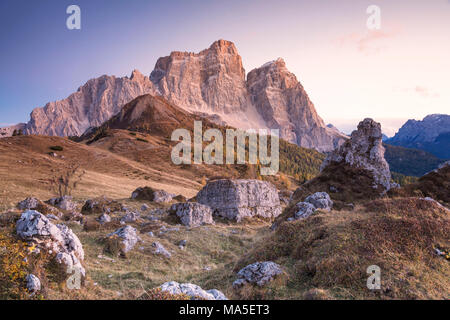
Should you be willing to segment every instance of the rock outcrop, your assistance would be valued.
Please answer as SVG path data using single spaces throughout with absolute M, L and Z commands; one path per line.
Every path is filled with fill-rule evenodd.
M 347 166 L 351 168 L 364 170 L 370 173 L 373 183 L 372 187 L 379 190 L 383 193 L 390 189 L 393 185 L 391 183 L 391 176 L 388 164 L 384 158 L 384 148 L 382 144 L 382 133 L 380 124 L 371 119 L 367 118 L 360 122 L 357 130 L 353 131 L 350 139 L 345 142 L 341 147 L 327 156 L 321 167 L 321 171 L 341 165 Z
M 244 218 L 249 218 L 257 216 L 263 218 L 274 218 L 281 214 L 281 207 L 277 189 L 271 183 L 257 180 L 234 180 L 222 179 L 209 182 L 197 195 L 197 202 L 208 206 L 212 208 L 214 214 L 232 220 L 239 222 Z
M 72 270 L 78 270 L 81 275 L 85 276 L 85 270 L 82 264 L 84 257 L 84 251 L 81 243 L 77 236 L 64 224 L 55 225 L 46 217 L 37 211 L 29 210 L 22 214 L 21 218 L 17 221 L 16 228 L 17 235 L 24 241 L 31 242 L 46 250 L 55 257 L 56 262 L 64 267 L 64 271 Z
M 161 290 L 169 293 L 174 295 L 185 294 L 193 299 L 216 300 L 228 300 L 224 294 L 220 291 L 215 289 L 205 291 L 200 287 L 194 284 L 187 283 L 181 284 L 174 281 L 165 283 L 160 286 Z
M 278 276 L 283 273 L 282 267 L 275 263 L 270 261 L 264 262 L 257 262 L 249 265 L 242 269 L 238 273 L 238 279 L 232 284 L 235 289 L 239 288 L 245 284 L 255 284 L 261 287 L 273 280 Z
M 176 215 L 180 220 L 183 225 L 190 227 L 195 227 L 200 226 L 206 224 L 212 224 L 214 223 L 212 215 L 212 211 L 210 207 L 198 203 L 192 202 L 188 202 L 184 203 L 178 203 L 171 206 L 169 213 Z

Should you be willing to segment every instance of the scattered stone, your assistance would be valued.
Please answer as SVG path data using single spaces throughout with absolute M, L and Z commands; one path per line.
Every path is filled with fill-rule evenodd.
M 53 198 L 47 201 L 47 203 L 55 207 L 68 211 L 76 211 L 77 209 L 77 204 L 72 201 L 74 199 L 70 196 L 66 196 L 68 195 L 61 197 L 57 198 Z
M 105 213 L 103 214 L 98 218 L 97 217 L 97 221 L 101 224 L 103 224 L 108 223 L 112 221 L 111 216 Z
M 162 284 L 159 288 L 163 291 L 171 294 L 176 295 L 184 294 L 194 299 L 217 300 L 228 300 L 223 293 L 215 289 L 210 290 L 206 291 L 200 287 L 196 285 L 188 283 L 183 284 L 173 281 Z
M 294 217 L 295 220 L 299 219 L 303 219 L 307 218 L 313 214 L 316 210 L 316 207 L 312 204 L 308 202 L 299 202 L 298 204 L 297 202 L 295 209 L 296 211 Z
M 331 185 L 329 188 L 330 190 L 330 192 L 334 193 L 338 193 L 339 191 L 340 190 L 336 187 Z
M 150 208 L 147 204 L 143 204 L 141 208 L 141 211 L 146 211 L 150 209 Z
M 85 214 L 95 214 L 110 213 L 120 211 L 124 211 L 123 208 L 122 204 L 121 204 L 117 202 L 104 196 L 99 198 L 91 199 L 87 200 L 82 208 L 82 213 Z
M 39 278 L 32 274 L 28 274 L 26 278 L 26 282 L 27 290 L 31 293 L 33 294 L 41 290 L 41 283 Z
M 174 214 L 180 218 L 182 224 L 189 227 L 195 227 L 200 226 L 206 224 L 213 224 L 212 211 L 210 207 L 198 203 L 192 202 L 187 202 L 183 203 L 178 203 L 171 206 L 169 213 Z
M 124 246 L 123 250 L 125 254 L 126 253 L 133 249 L 133 248 L 141 239 L 138 237 L 136 229 L 130 226 L 125 226 L 106 236 L 109 237 L 116 236 L 122 239 L 122 243 Z
M 312 204 L 315 208 L 320 209 L 327 211 L 331 210 L 333 205 L 333 201 L 331 200 L 329 195 L 325 192 L 317 192 L 312 195 L 308 196 L 305 200 L 305 202 L 308 202 Z
M 150 237 L 154 237 L 154 233 L 153 232 L 149 232 L 147 233 Z
M 196 195 L 198 203 L 206 205 L 212 208 L 214 214 L 239 222 L 244 218 L 258 216 L 264 218 L 274 218 L 281 214 L 281 207 L 277 189 L 271 183 L 258 180 L 238 180 L 223 179 L 210 182 Z
M 181 246 L 185 247 L 187 244 L 187 240 L 181 240 L 178 245 Z
M 262 286 L 276 278 L 279 275 L 283 273 L 283 271 L 279 265 L 273 262 L 256 262 L 245 267 L 238 272 L 238 278 L 233 284 L 233 288 L 238 288 L 247 283 L 255 284 L 261 287 Z
M 120 220 L 121 223 L 124 224 L 128 223 L 135 222 L 139 219 L 140 215 L 139 213 L 135 212 L 127 212 Z
M 132 193 L 131 198 L 137 200 L 145 200 L 154 202 L 159 203 L 167 203 L 171 201 L 176 196 L 173 194 L 171 194 L 163 190 L 155 190 L 149 187 L 142 187 L 138 188 Z
M 166 256 L 164 257 L 169 258 L 171 257 L 171 253 L 167 250 L 166 251 L 165 247 L 158 242 L 154 242 L 152 245 L 153 248 L 155 248 L 154 253 L 154 254 Z
M 32 197 L 29 197 L 24 200 L 20 202 L 19 202 L 17 206 L 19 210 L 29 210 L 36 209 L 40 202 L 41 201 L 36 198 Z
M 176 232 L 180 230 L 180 229 L 175 227 L 173 228 L 167 228 L 166 226 L 162 226 L 159 231 L 160 234 L 164 234 L 170 232 L 174 232 L 174 231 Z

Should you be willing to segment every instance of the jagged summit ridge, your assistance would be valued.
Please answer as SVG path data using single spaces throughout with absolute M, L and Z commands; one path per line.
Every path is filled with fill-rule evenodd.
M 281 138 L 304 147 L 314 148 L 320 151 L 330 151 L 344 142 L 346 137 L 335 130 L 326 127 L 323 121 L 318 115 L 304 88 L 293 74 L 289 72 L 283 59 L 279 58 L 251 71 L 247 76 L 243 67 L 242 60 L 235 45 L 231 41 L 217 40 L 208 48 L 197 53 L 174 51 L 168 56 L 159 58 L 152 73 L 147 77 L 135 69 L 129 77 L 117 78 L 113 76 L 103 76 L 89 81 L 66 99 L 49 103 L 44 107 L 33 110 L 30 121 L 25 125 L 24 134 L 35 134 L 64 136 L 81 135 L 90 127 L 99 126 L 119 112 L 124 105 L 139 96 L 145 94 L 160 95 L 176 106 L 193 113 L 200 114 L 231 126 L 244 129 L 279 129 Z

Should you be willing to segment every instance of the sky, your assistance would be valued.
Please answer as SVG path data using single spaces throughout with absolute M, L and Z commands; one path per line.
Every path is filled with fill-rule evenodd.
M 307 1 L 297 0 L 226 0 L 179 0 L 154 1 L 134 0 L 54 0 L 1 0 L 0 5 L 0 126 L 28 121 L 31 109 L 44 106 L 47 102 L 63 99 L 75 91 L 88 80 L 104 74 L 119 76 L 129 75 L 134 68 L 149 76 L 159 57 L 168 55 L 172 51 L 198 52 L 210 46 L 215 40 L 224 39 L 232 41 L 236 44 L 247 72 L 279 57 L 284 59 L 289 70 L 294 73 L 307 91 L 319 114 L 326 123 L 332 123 L 347 134 L 365 117 L 371 117 L 382 123 L 384 132 L 390 136 L 408 119 L 421 119 L 429 113 L 450 113 L 450 0 L 314 0 Z M 77 4 L 81 9 L 81 30 L 68 30 L 66 26 L 67 6 Z M 369 30 L 366 23 L 370 15 L 366 11 L 371 4 L 380 7 L 380 30 Z

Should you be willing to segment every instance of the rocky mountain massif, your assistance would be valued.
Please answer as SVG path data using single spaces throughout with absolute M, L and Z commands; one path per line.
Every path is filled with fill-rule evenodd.
M 238 128 L 266 128 L 279 129 L 282 138 L 303 147 L 314 148 L 319 151 L 331 151 L 345 140 L 345 136 L 334 130 L 327 127 L 319 116 L 304 89 L 295 76 L 288 71 L 282 59 L 270 62 L 250 72 L 247 77 L 235 45 L 228 41 L 220 40 L 213 43 L 209 48 L 198 53 L 173 52 L 168 56 L 159 59 L 149 78 L 136 71 L 129 77 L 117 78 L 109 75 L 90 80 L 75 93 L 63 100 L 49 103 L 45 107 L 33 110 L 30 121 L 23 128 L 24 134 L 33 134 L 67 136 L 78 136 L 84 133 L 88 128 L 98 126 L 119 112 L 126 103 L 143 94 L 155 94 L 163 96 L 170 102 L 190 112 L 202 113 L 221 123 L 225 123 Z M 12 130 L 3 129 L 5 133 Z
M 419 149 L 427 151 L 442 159 L 450 159 L 450 115 L 442 114 L 433 114 L 427 116 L 422 120 L 408 120 L 399 130 L 394 137 L 385 141 L 388 144 L 410 148 Z

